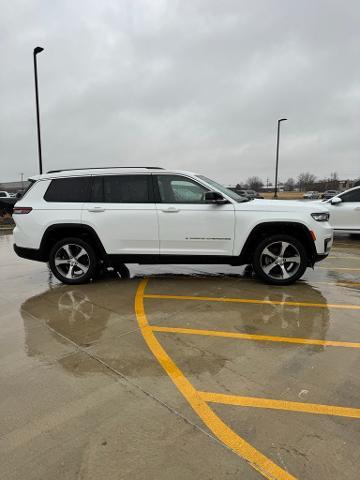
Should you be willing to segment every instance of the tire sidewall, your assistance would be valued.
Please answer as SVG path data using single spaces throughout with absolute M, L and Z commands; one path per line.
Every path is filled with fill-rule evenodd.
M 305 248 L 301 242 L 291 235 L 281 234 L 276 234 L 268 237 L 259 242 L 259 243 L 255 249 L 253 259 L 253 267 L 256 275 L 268 284 L 277 285 L 289 285 L 301 278 L 307 268 L 308 262 L 307 254 Z M 296 273 L 288 279 L 275 279 L 268 276 L 263 270 L 260 263 L 261 258 L 261 254 L 264 248 L 272 243 L 279 242 L 280 240 L 294 245 L 297 249 L 300 255 L 300 264 Z
M 95 254 L 94 250 L 88 243 L 81 239 L 76 237 L 67 237 L 56 242 L 53 246 L 50 251 L 49 258 L 49 265 L 52 272 L 56 278 L 65 284 L 74 285 L 86 283 L 95 276 L 97 264 L 96 254 Z M 89 268 L 85 275 L 75 279 L 69 279 L 63 276 L 57 269 L 55 265 L 55 255 L 59 248 L 66 244 L 76 244 L 80 246 L 85 249 L 89 257 L 90 263 Z

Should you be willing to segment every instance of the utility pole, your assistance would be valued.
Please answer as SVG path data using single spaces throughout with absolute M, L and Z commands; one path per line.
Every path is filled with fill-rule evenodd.
M 43 171 L 42 162 L 41 139 L 40 127 L 40 123 L 39 100 L 38 82 L 37 67 L 37 55 L 44 50 L 42 47 L 36 47 L 33 51 L 34 70 L 35 90 L 36 111 L 37 125 L 37 138 L 38 146 L 39 168 L 39 172 L 41 175 Z
M 278 171 L 279 153 L 280 133 L 280 126 L 281 122 L 288 120 L 285 118 L 281 118 L 283 119 L 279 119 L 277 125 L 277 138 L 276 157 L 275 177 L 275 178 L 274 199 L 278 198 Z

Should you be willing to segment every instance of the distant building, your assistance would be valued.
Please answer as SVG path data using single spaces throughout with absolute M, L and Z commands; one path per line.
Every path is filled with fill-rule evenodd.
M 10 193 L 16 193 L 25 189 L 29 186 L 30 182 L 26 181 L 20 182 L 22 181 L 18 181 L 14 182 L 8 182 L 0 183 L 0 190 L 2 191 L 6 191 Z
M 273 185 L 269 185 L 269 186 L 264 185 L 258 190 L 261 192 L 270 192 L 270 193 L 274 192 L 275 188 Z M 283 192 L 284 191 L 284 187 L 283 184 L 279 184 L 278 186 L 278 190 L 279 192 Z
M 355 185 L 356 181 L 354 180 L 339 180 L 339 189 L 342 190 L 346 190 L 353 187 Z

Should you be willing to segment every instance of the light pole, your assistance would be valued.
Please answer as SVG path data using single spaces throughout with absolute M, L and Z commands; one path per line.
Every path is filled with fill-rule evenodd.
M 278 193 L 278 171 L 279 151 L 280 131 L 280 126 L 281 122 L 288 120 L 285 118 L 283 118 L 278 120 L 277 129 L 277 140 L 276 155 L 276 159 L 275 178 L 275 183 L 274 194 L 274 198 L 278 198 L 277 191 Z
M 36 111 L 37 119 L 37 135 L 38 145 L 39 167 L 39 173 L 42 174 L 42 161 L 41 142 L 40 123 L 39 100 L 38 84 L 37 65 L 37 55 L 43 51 L 44 49 L 41 47 L 36 47 L 33 51 L 34 70 L 35 88 Z

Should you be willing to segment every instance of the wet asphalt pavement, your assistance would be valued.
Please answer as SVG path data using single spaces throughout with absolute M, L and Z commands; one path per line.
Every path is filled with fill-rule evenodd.
M 0 234 L 0 478 L 5 480 L 144 479 L 277 479 L 359 479 L 360 464 L 360 238 L 338 237 L 328 260 L 307 271 L 302 281 L 288 287 L 271 287 L 245 276 L 243 268 L 222 266 L 150 266 L 128 265 L 120 278 L 112 273 L 94 283 L 74 287 L 59 284 L 44 264 L 18 259 L 12 251 L 12 234 Z

